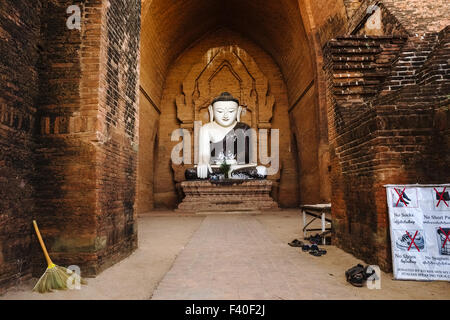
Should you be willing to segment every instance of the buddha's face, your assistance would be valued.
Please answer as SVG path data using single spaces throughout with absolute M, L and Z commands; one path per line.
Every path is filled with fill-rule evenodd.
M 236 121 L 238 112 L 238 105 L 236 102 L 232 101 L 218 101 L 214 103 L 213 108 L 214 120 L 220 125 L 224 127 L 228 127 L 230 126 Z

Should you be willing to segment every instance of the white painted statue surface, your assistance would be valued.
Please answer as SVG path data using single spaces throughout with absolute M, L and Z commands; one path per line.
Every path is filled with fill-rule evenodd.
M 241 174 L 249 178 L 261 178 L 267 176 L 267 169 L 263 166 L 259 166 L 254 161 L 249 151 L 251 149 L 250 142 L 251 138 L 245 139 L 244 134 L 250 134 L 251 128 L 244 123 L 240 122 L 240 116 L 243 108 L 239 104 L 238 100 L 234 98 L 231 94 L 225 92 L 212 101 L 214 102 L 209 106 L 210 122 L 201 127 L 199 133 L 199 162 L 196 168 L 196 179 L 205 179 L 212 174 L 215 168 L 219 168 L 223 162 L 230 165 L 229 174 L 230 178 L 235 171 L 235 176 L 239 178 Z

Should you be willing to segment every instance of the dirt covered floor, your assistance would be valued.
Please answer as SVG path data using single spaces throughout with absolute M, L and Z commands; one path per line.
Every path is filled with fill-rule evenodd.
M 261 214 L 235 214 L 185 215 L 161 211 L 142 215 L 139 220 L 139 248 L 128 258 L 108 269 L 95 278 L 88 279 L 88 284 L 80 289 L 41 294 L 30 292 L 37 279 L 19 285 L 0 297 L 1 300 L 20 299 L 202 299 L 397 299 L 450 299 L 450 282 L 438 282 L 394 281 L 392 274 L 381 273 L 381 289 L 357 288 L 345 282 L 344 271 L 356 264 L 363 262 L 333 246 L 322 246 L 329 252 L 321 257 L 314 257 L 298 248 L 289 247 L 287 243 L 296 238 L 302 239 L 302 220 L 299 210 L 285 210 L 280 212 Z

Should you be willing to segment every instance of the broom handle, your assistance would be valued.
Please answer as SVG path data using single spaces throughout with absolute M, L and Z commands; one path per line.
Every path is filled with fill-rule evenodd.
M 33 222 L 34 228 L 40 243 L 42 249 L 49 267 L 53 265 L 53 263 L 50 258 L 45 245 L 42 238 L 36 222 L 34 219 Z

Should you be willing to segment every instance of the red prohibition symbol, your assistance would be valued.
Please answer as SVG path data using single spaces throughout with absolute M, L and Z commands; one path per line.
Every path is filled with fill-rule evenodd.
M 439 227 L 439 228 L 444 235 L 446 235 L 446 238 L 442 246 L 443 249 L 445 245 L 450 236 L 450 230 L 448 234 L 447 235 L 441 227 Z
M 418 247 L 415 243 L 415 239 L 418 233 L 418 231 L 416 231 L 413 238 L 412 239 L 408 231 L 406 231 L 406 233 L 411 240 L 411 244 L 409 246 L 408 251 L 410 250 L 412 245 L 414 244 L 414 245 L 419 252 L 420 252 L 419 248 Z
M 437 192 L 439 191 L 435 188 L 433 188 L 439 197 L 439 200 L 436 206 L 437 208 L 442 200 L 444 204 L 448 207 L 449 207 L 449 206 L 446 201 L 445 202 L 444 196 L 446 189 L 446 188 L 445 186 L 442 192 L 443 193 Z
M 403 196 L 403 195 L 405 191 L 406 187 L 401 191 L 401 193 L 399 193 L 399 192 L 395 187 L 394 189 L 398 195 L 399 197 L 399 198 L 396 204 L 396 207 L 398 207 L 399 202 L 402 201 L 405 205 L 407 208 L 407 203 L 404 201 Z

